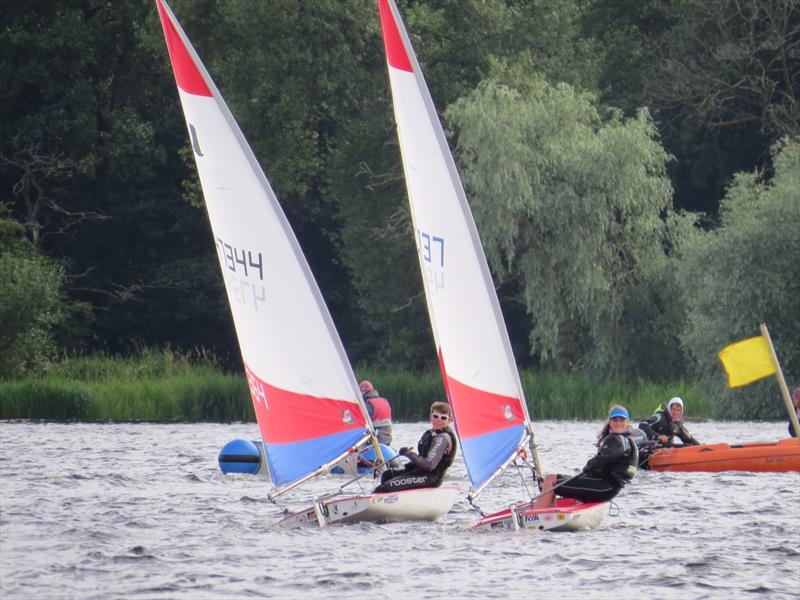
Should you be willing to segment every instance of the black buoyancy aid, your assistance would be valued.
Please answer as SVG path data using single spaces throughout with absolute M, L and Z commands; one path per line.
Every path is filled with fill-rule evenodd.
M 449 467 L 451 466 L 455 459 L 457 447 L 457 440 L 455 434 L 448 428 L 437 431 L 428 428 L 419 440 L 417 453 L 421 456 L 426 456 L 432 444 L 434 436 L 440 434 L 445 433 L 449 435 L 451 442 L 450 449 L 442 458 L 432 473 L 436 475 L 440 481 Z
M 626 434 L 620 434 L 610 433 L 600 442 L 599 446 L 602 447 L 613 437 L 617 437 L 621 443 L 624 456 L 608 469 L 608 474 L 621 485 L 624 485 L 632 480 L 636 474 L 638 465 L 639 453 L 636 443 Z

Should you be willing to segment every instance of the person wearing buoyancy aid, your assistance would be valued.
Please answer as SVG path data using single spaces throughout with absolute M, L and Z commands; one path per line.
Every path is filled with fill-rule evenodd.
M 449 404 L 442 402 L 433 402 L 430 412 L 431 428 L 424 432 L 418 443 L 417 452 L 407 447 L 400 448 L 399 453 L 411 461 L 401 469 L 389 469 L 382 474 L 380 485 L 375 488 L 374 493 L 386 493 L 419 488 L 439 487 L 447 470 L 454 461 L 457 449 L 457 439 L 449 425 L 452 420 L 452 410 Z
M 639 423 L 639 428 L 647 434 L 648 439 L 657 441 L 661 445 L 671 445 L 675 437 L 679 438 L 685 445 L 701 445 L 687 430 L 683 422 L 684 404 L 682 399 L 678 397 L 673 397 L 665 405 L 661 405 L 651 417 Z
M 365 402 L 368 413 L 376 432 L 379 443 L 389 446 L 391 444 L 393 436 L 392 431 L 391 408 L 389 401 L 381 396 L 370 381 L 364 380 L 359 385 L 359 389 Z
M 565 498 L 572 498 L 586 502 L 601 502 L 613 499 L 627 483 L 631 481 L 636 473 L 638 462 L 638 453 L 637 446 L 631 438 L 628 426 L 629 413 L 623 406 L 613 406 L 609 412 L 608 420 L 598 438 L 598 453 L 587 462 L 581 473 L 575 476 L 558 475 L 555 480 L 555 494 Z

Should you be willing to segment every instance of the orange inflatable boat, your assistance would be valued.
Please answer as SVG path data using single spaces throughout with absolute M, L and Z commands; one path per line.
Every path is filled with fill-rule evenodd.
M 796 438 L 789 438 L 774 442 L 757 442 L 732 445 L 723 443 L 675 448 L 663 448 L 655 451 L 649 460 L 649 466 L 654 471 L 711 472 L 734 471 L 767 472 L 800 472 L 800 441 Z

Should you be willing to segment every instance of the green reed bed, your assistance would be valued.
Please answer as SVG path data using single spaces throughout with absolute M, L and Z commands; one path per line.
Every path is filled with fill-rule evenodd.
M 620 404 L 627 408 L 634 422 L 651 415 L 660 404 L 665 403 L 673 396 L 679 396 L 685 400 L 687 415 L 691 418 L 712 418 L 714 414 L 714 405 L 706 390 L 699 385 L 686 382 L 658 383 L 643 381 L 626 382 L 613 380 L 600 382 L 578 375 L 568 374 L 537 373 L 526 371 L 521 374 L 523 387 L 533 419 L 604 419 L 610 406 Z
M 254 421 L 254 414 L 244 374 L 223 372 L 211 359 L 198 353 L 187 355 L 169 351 L 145 350 L 133 358 L 98 356 L 66 359 L 54 365 L 45 378 L 0 382 L 0 419 L 190 421 Z M 594 381 L 580 375 L 544 373 L 525 371 L 520 374 L 532 419 L 603 419 L 611 404 L 618 403 L 627 407 L 634 422 L 650 415 L 658 405 L 677 395 L 685 399 L 687 416 L 692 419 L 716 417 L 713 401 L 700 385 L 684 382 L 665 384 L 648 382 Z M 431 402 L 445 400 L 444 388 L 439 372 L 415 373 L 358 367 L 358 379 L 369 379 L 392 404 L 394 421 L 426 421 Z
M 168 350 L 162 351 L 145 350 L 135 357 L 127 358 L 100 356 L 69 358 L 53 366 L 44 378 L 0 382 L 0 418 L 9 419 L 162 421 L 167 420 L 194 421 L 229 421 L 255 420 L 246 380 L 239 374 L 226 374 L 212 362 L 201 356 L 180 354 Z
M 603 419 L 612 404 L 622 404 L 630 411 L 632 421 L 637 421 L 651 415 L 658 406 L 674 396 L 681 396 L 686 403 L 687 413 L 691 418 L 713 418 L 714 406 L 707 392 L 699 385 L 684 382 L 668 383 L 607 381 L 599 383 L 581 375 L 544 373 L 524 371 L 520 375 L 532 420 L 553 419 Z M 417 374 L 398 372 L 384 372 L 359 369 L 359 377 L 369 379 L 383 395 L 391 401 L 394 419 L 398 421 L 426 420 L 431 402 L 445 399 L 440 373 Z

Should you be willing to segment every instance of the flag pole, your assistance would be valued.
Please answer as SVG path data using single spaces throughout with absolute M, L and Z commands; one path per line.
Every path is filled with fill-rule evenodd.
M 797 414 L 792 403 L 789 391 L 767 328 L 766 323 L 761 323 L 759 327 L 762 335 L 766 341 L 770 351 L 770 354 L 776 370 L 776 374 L 780 390 L 789 413 L 789 418 L 796 435 L 800 440 L 800 423 L 798 420 Z

